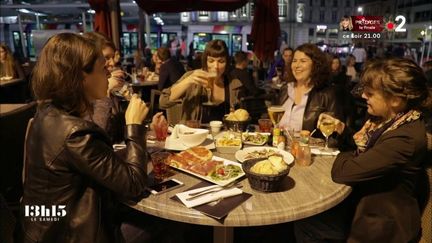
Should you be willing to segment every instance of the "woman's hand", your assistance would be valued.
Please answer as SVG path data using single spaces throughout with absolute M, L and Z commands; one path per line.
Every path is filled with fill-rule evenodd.
M 129 103 L 128 107 L 125 113 L 125 117 L 126 125 L 135 124 L 142 124 L 145 119 L 147 115 L 149 110 L 144 101 L 143 101 L 139 98 L 137 94 L 134 94 L 131 99 Z
M 115 70 L 110 73 L 110 77 L 108 79 L 108 95 L 112 90 L 117 89 L 121 89 L 125 82 L 126 74 L 120 69 L 116 69 L 118 70 Z
M 195 84 L 206 87 L 208 85 L 209 73 L 200 69 L 196 69 L 198 70 L 194 70 L 192 74 L 185 79 L 185 82 L 187 82 L 190 84 L 188 85 Z
M 325 113 L 321 113 L 318 119 L 317 126 L 318 130 L 320 126 L 320 125 L 323 120 L 331 120 L 334 122 L 335 126 L 335 130 L 338 134 L 342 134 L 345 128 L 345 124 L 336 118 L 330 115 Z
M 150 125 L 150 129 L 153 130 L 154 130 L 154 126 L 157 125 L 161 124 L 162 123 L 167 123 L 167 122 L 162 112 L 159 112 L 157 113 L 153 116 L 152 121 Z

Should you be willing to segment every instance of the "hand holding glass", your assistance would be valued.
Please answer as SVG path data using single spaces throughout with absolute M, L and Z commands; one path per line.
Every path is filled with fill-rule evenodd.
M 324 151 L 328 151 L 329 150 L 328 143 L 329 137 L 335 130 L 335 121 L 333 118 L 327 117 L 323 117 L 320 122 L 319 127 L 319 128 L 321 132 L 325 137 L 326 138 Z

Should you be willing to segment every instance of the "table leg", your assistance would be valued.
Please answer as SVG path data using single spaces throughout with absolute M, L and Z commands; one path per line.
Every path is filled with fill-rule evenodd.
M 215 225 L 214 229 L 213 234 L 214 243 L 233 243 L 233 227 L 216 227 Z

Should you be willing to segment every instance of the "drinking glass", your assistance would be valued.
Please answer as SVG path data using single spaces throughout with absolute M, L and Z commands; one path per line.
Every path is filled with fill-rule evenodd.
M 167 160 L 171 154 L 172 153 L 166 152 L 156 152 L 152 154 L 151 155 L 151 159 L 153 167 L 154 178 L 157 180 L 162 180 L 166 177 L 168 173 L 168 169 Z
M 259 128 L 261 133 L 262 132 L 271 132 L 272 128 L 272 123 L 270 119 L 259 119 L 258 122 Z
M 329 149 L 328 144 L 329 137 L 335 130 L 335 123 L 334 119 L 330 118 L 324 118 L 321 122 L 319 126 L 319 128 L 321 132 L 324 136 L 326 140 L 325 139 L 325 144 L 324 151 L 328 151 L 332 149 Z M 333 117 L 333 114 L 329 113 L 324 113 L 328 115 L 329 115 Z
M 161 122 L 157 124 L 154 124 L 154 128 L 157 142 L 158 141 L 165 141 L 168 135 L 168 124 L 165 122 Z

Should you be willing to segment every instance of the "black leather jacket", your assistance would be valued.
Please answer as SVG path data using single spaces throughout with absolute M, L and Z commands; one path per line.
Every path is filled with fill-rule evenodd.
M 49 104 L 45 104 L 38 109 L 28 136 L 26 146 L 27 151 L 26 174 L 22 204 L 22 219 L 24 235 L 24 242 L 117 242 L 122 240 L 119 228 L 115 224 L 111 210 L 115 207 L 116 200 L 112 197 L 129 199 L 138 197 L 144 193 L 146 178 L 145 127 L 140 125 L 127 125 L 126 130 L 126 156 L 124 160 L 113 151 L 111 142 L 105 132 L 95 124 L 64 112 Z M 58 217 L 58 221 L 42 221 L 40 217 L 27 217 L 25 210 L 25 205 L 44 205 L 49 208 L 53 205 L 65 205 L 66 216 Z
M 319 116 L 323 112 L 333 112 L 335 115 L 335 117 L 342 121 L 345 121 L 345 117 L 343 115 L 343 104 L 338 104 L 337 99 L 337 95 L 334 88 L 335 87 L 324 86 L 320 87 L 313 87 L 309 94 L 305 109 L 302 126 L 303 130 L 307 130 L 311 131 L 316 128 Z M 284 103 L 288 97 L 287 86 L 285 85 L 281 88 L 280 101 L 280 106 Z M 321 133 L 315 133 L 316 135 Z

